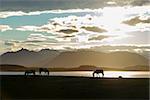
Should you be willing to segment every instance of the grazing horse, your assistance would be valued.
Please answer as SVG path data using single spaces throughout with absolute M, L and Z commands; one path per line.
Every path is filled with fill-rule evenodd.
M 25 75 L 35 75 L 35 70 L 26 70 L 25 73 Z
M 104 75 L 104 71 L 102 70 L 95 70 L 93 73 L 93 77 L 95 77 L 95 74 L 99 75 L 101 73 L 103 77 Z
M 49 74 L 49 70 L 46 68 L 39 68 L 39 72 L 41 75 L 42 72 L 47 73 L 48 76 Z

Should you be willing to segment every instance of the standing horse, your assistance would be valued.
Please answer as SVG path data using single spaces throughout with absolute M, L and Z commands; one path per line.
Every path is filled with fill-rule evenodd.
M 104 74 L 104 71 L 102 70 L 95 70 L 93 73 L 93 77 L 95 77 L 95 74 L 99 75 L 101 73 L 103 78 Z
M 47 73 L 48 76 L 49 74 L 49 70 L 46 68 L 39 68 L 39 72 L 41 75 L 42 72 Z
M 35 75 L 35 70 L 26 70 L 25 73 L 25 75 Z

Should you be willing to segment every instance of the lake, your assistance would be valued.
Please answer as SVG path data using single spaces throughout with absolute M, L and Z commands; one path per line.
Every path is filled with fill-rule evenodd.
M 104 77 L 112 78 L 116 78 L 120 76 L 122 76 L 124 78 L 150 78 L 150 72 L 148 71 L 105 71 L 104 73 Z M 92 77 L 92 75 L 93 71 L 69 71 L 65 72 L 50 72 L 50 76 L 77 76 L 88 77 Z M 0 72 L 0 75 L 24 75 L 24 72 Z M 38 71 L 37 73 L 36 71 L 36 75 L 39 75 Z M 43 72 L 42 75 L 45 75 Z M 101 74 L 98 76 L 102 76 Z

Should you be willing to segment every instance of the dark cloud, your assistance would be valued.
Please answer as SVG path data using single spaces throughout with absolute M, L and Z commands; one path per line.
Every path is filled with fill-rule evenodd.
M 116 2 L 117 5 L 122 6 L 127 5 L 138 6 L 149 5 L 150 4 L 150 0 L 109 0 L 115 2 Z
M 5 45 L 10 46 L 14 45 L 14 43 L 9 42 L 5 42 Z
M 123 23 L 134 26 L 135 25 L 139 23 L 150 23 L 150 18 L 143 20 L 145 19 L 140 19 L 140 17 L 138 16 L 136 17 L 135 17 L 129 20 L 123 21 Z
M 106 30 L 98 27 L 92 26 L 82 26 L 84 27 L 80 27 L 88 31 L 96 32 L 100 32 L 100 33 L 104 32 L 108 32 Z
M 106 36 L 100 35 L 101 36 L 93 37 L 88 39 L 89 41 L 92 40 L 102 40 L 109 37 L 110 36 Z
M 61 32 L 67 34 L 71 34 L 79 31 L 75 29 L 62 29 L 56 32 Z
M 140 6 L 146 5 L 150 4 L 150 0 L 133 0 L 135 1 L 131 2 L 131 5 Z
M 8 46 L 12 46 L 17 43 L 20 43 L 19 39 L 18 41 L 16 40 L 9 40 L 11 41 L 6 41 L 5 40 L 4 45 Z
M 76 37 L 74 36 L 76 35 L 67 35 L 62 38 L 65 38 Z

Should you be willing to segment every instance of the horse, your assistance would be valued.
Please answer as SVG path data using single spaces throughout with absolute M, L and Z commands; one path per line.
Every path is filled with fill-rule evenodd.
M 99 75 L 101 73 L 103 78 L 104 74 L 104 71 L 102 70 L 95 70 L 93 73 L 93 77 L 95 77 L 95 74 Z
M 26 70 L 25 73 L 25 75 L 35 75 L 35 70 Z
M 48 76 L 49 74 L 49 70 L 46 68 L 39 68 L 39 72 L 41 75 L 42 72 L 47 73 Z

